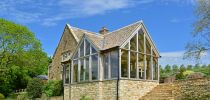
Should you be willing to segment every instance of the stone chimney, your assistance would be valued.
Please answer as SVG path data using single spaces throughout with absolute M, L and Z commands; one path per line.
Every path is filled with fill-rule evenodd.
M 103 35 L 104 35 L 108 33 L 109 31 L 106 27 L 102 27 L 100 31 L 98 32 Z

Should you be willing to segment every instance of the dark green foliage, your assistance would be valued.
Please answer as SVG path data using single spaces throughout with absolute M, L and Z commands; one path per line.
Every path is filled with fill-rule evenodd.
M 45 85 L 43 90 L 46 95 L 50 97 L 53 96 L 60 96 L 62 93 L 63 92 L 62 81 L 54 80 L 49 80 L 49 82 Z
M 30 80 L 27 86 L 27 91 L 29 99 L 30 98 L 40 98 L 42 94 L 42 89 L 44 84 L 42 80 L 37 78 L 32 78 L 34 79 Z
M 41 44 L 35 37 L 34 33 L 32 32 L 26 27 L 0 18 L 0 90 L 2 94 L 3 94 L 7 97 L 13 91 L 26 88 L 28 81 L 32 77 L 37 76 L 35 75 L 45 74 L 47 73 L 48 63 L 49 65 L 47 54 L 42 51 Z

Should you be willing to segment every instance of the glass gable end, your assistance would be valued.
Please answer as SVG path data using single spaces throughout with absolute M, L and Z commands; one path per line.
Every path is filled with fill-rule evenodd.
M 133 78 L 140 79 L 157 80 L 158 78 L 158 67 L 157 58 L 158 60 L 157 54 L 156 56 L 153 48 L 149 41 L 148 37 L 141 28 L 128 42 L 125 46 L 121 48 L 121 56 L 120 54 L 121 60 L 121 77 L 124 78 Z
M 73 73 L 72 77 L 73 83 L 82 82 L 96 80 L 100 79 L 99 78 L 99 59 L 98 52 L 94 47 L 88 40 L 84 39 L 83 40 L 80 44 L 80 45 L 75 54 L 73 58 Z

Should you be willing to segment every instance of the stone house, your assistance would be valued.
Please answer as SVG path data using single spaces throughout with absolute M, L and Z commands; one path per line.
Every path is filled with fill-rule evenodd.
M 92 32 L 74 27 L 67 24 L 65 27 L 64 31 L 57 48 L 53 57 L 52 63 L 49 67 L 49 79 L 62 79 L 64 83 L 64 100 L 78 100 L 83 97 L 87 97 L 93 100 L 136 100 L 140 98 L 150 91 L 159 84 L 159 74 L 158 59 L 160 56 L 142 20 L 134 23 L 111 32 L 104 27 L 98 33 Z

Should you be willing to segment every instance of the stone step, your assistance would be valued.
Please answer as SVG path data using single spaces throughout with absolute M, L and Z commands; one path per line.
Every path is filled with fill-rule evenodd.
M 174 98 L 172 94 L 172 92 L 173 88 L 171 84 L 161 84 L 156 87 L 151 91 L 144 96 L 140 99 L 138 100 L 174 100 Z

